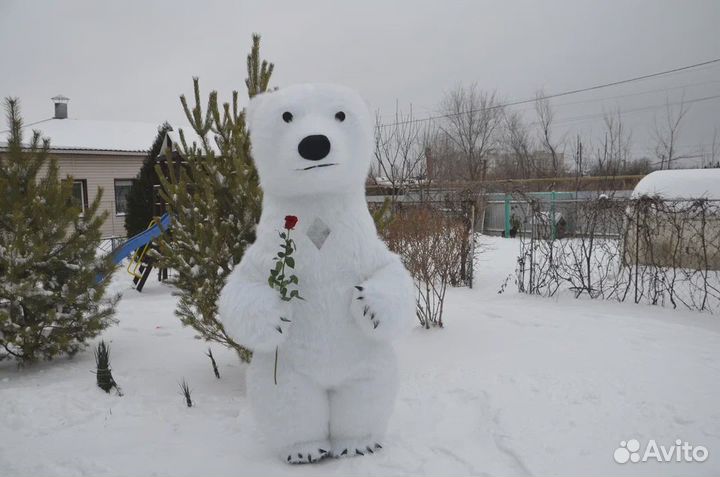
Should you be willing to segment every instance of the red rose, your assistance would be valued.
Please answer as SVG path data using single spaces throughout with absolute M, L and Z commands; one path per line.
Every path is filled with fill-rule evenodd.
M 285 216 L 285 226 L 284 224 L 285 229 L 292 230 L 296 225 L 298 221 L 297 217 L 292 215 L 289 215 Z

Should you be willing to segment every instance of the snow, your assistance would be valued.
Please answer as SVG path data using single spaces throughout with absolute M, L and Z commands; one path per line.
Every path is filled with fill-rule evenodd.
M 720 200 L 720 169 L 702 169 L 670 170 L 654 171 L 643 178 L 636 186 L 632 194 L 633 199 L 644 196 L 658 196 L 664 199 L 696 199 L 703 198 L 711 200 Z
M 129 289 L 130 277 L 119 270 L 111 288 L 125 293 L 118 307 L 119 324 L 102 335 L 111 347 L 111 366 L 125 396 L 107 395 L 94 386 L 92 351 L 19 370 L 14 363 L 0 362 L 0 468 L 3 476 L 150 475 L 194 476 L 281 475 L 718 475 L 720 462 L 715 453 L 720 449 L 720 321 L 714 315 L 639 305 L 562 297 L 551 299 L 516 294 L 511 281 L 504 293 L 496 293 L 514 268 L 517 240 L 485 237 L 474 289 L 450 289 L 446 301 L 445 330 L 415 330 L 397 344 L 402 379 L 384 450 L 375 455 L 297 467 L 281 463 L 256 437 L 245 395 L 244 368 L 233 353 L 211 344 L 223 379 L 217 380 L 206 355 L 207 344 L 195 339 L 192 329 L 182 328 L 173 311 L 176 301 L 169 287 L 150 280 L 141 295 Z M 705 463 L 615 463 L 612 456 L 620 441 L 634 438 L 670 446 L 677 438 L 710 449 Z M 177 383 L 186 379 L 196 407 L 186 408 Z
M 54 118 L 27 125 L 23 128 L 24 136 L 24 141 L 29 143 L 34 130 L 41 130 L 41 137 L 51 139 L 51 149 L 55 151 L 113 151 L 131 153 L 147 153 L 154 141 L 158 132 L 159 124 L 124 121 L 90 120 L 68 118 L 63 120 Z M 201 140 L 189 125 L 183 125 L 182 128 L 189 145 L 196 142 L 200 148 Z M 174 131 L 167 132 L 176 150 L 180 141 L 179 133 Z M 0 151 L 7 145 L 7 131 L 0 131 Z M 210 132 L 210 144 L 216 153 L 220 152 Z M 164 154 L 167 148 L 164 143 L 160 155 Z
M 198 148 L 201 154 L 205 152 L 201 137 L 198 135 L 190 125 L 185 125 L 170 131 L 166 132 L 166 138 L 160 150 L 159 156 L 164 156 L 168 151 L 168 144 L 167 139 L 169 138 L 172 145 L 172 151 L 183 151 L 182 143 L 179 129 L 182 129 L 188 148 L 192 148 L 193 144 Z M 211 130 L 207 135 L 208 145 L 215 154 L 220 154 L 220 150 L 215 139 L 216 135 Z M 220 176 L 222 179 L 217 180 L 222 184 L 225 179 Z
M 33 129 L 41 131 L 42 137 L 49 137 L 51 141 L 51 149 L 56 150 L 116 151 L 146 153 L 153 143 L 158 131 L 158 124 L 122 121 L 88 120 L 67 118 L 69 119 L 50 119 L 23 127 L 24 135 L 24 141 L 30 141 Z M 0 148 L 5 145 L 6 135 L 1 135 L 0 140 Z

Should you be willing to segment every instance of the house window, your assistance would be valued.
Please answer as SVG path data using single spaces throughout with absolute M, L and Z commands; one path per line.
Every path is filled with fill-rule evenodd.
M 115 195 L 115 201 L 116 215 L 125 215 L 127 212 L 127 197 L 133 184 L 134 180 L 132 179 L 117 179 L 114 181 Z
M 87 210 L 88 206 L 87 181 L 83 179 L 81 180 L 73 180 L 73 187 L 72 192 L 73 200 L 74 204 L 80 208 L 82 214 Z

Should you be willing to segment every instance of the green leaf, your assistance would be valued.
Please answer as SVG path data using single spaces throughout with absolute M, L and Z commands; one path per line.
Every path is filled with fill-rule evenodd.
M 288 257 L 290 256 L 286 257 L 286 261 L 285 262 L 287 266 L 291 268 L 295 268 L 295 262 L 293 257 Z
M 268 283 L 271 288 L 274 288 L 274 279 L 271 277 L 268 278 Z
M 286 234 L 283 232 L 282 231 L 279 235 L 281 238 L 286 239 Z
M 279 252 L 277 256 L 280 258 L 286 257 L 285 256 L 286 254 L 282 252 Z
M 290 297 L 299 297 L 299 294 L 298 290 L 292 290 L 290 293 Z
M 298 284 L 299 282 L 298 277 L 295 275 L 291 275 L 289 278 L 289 282 L 292 284 Z
M 271 269 L 270 272 L 271 277 L 275 277 L 278 273 L 278 271 L 274 269 Z

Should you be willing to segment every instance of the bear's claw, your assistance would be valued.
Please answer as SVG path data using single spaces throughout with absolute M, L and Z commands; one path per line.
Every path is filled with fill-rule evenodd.
M 364 295 L 357 294 L 356 300 L 363 300 L 362 304 L 353 305 L 356 311 L 355 312 L 359 315 L 361 311 L 363 318 L 367 318 L 371 324 L 373 330 L 377 329 L 380 324 L 381 320 L 376 317 L 377 315 L 376 311 L 372 309 L 371 303 L 368 303 Z M 355 286 L 354 288 L 361 292 L 366 289 L 362 286 Z
M 311 443 L 307 443 L 299 446 L 295 449 L 292 450 L 288 449 L 285 459 L 288 464 L 302 464 L 315 463 L 320 461 L 323 459 L 331 456 L 331 452 L 325 449 L 326 445 L 321 443 L 322 447 L 316 447 L 318 443 L 313 444 Z M 302 450 L 302 452 L 298 452 L 298 450 Z
M 351 440 L 349 441 L 335 443 L 329 455 L 330 455 L 336 458 L 357 457 L 364 456 L 377 453 L 382 447 L 379 443 L 371 441 L 367 444 L 361 440 Z

